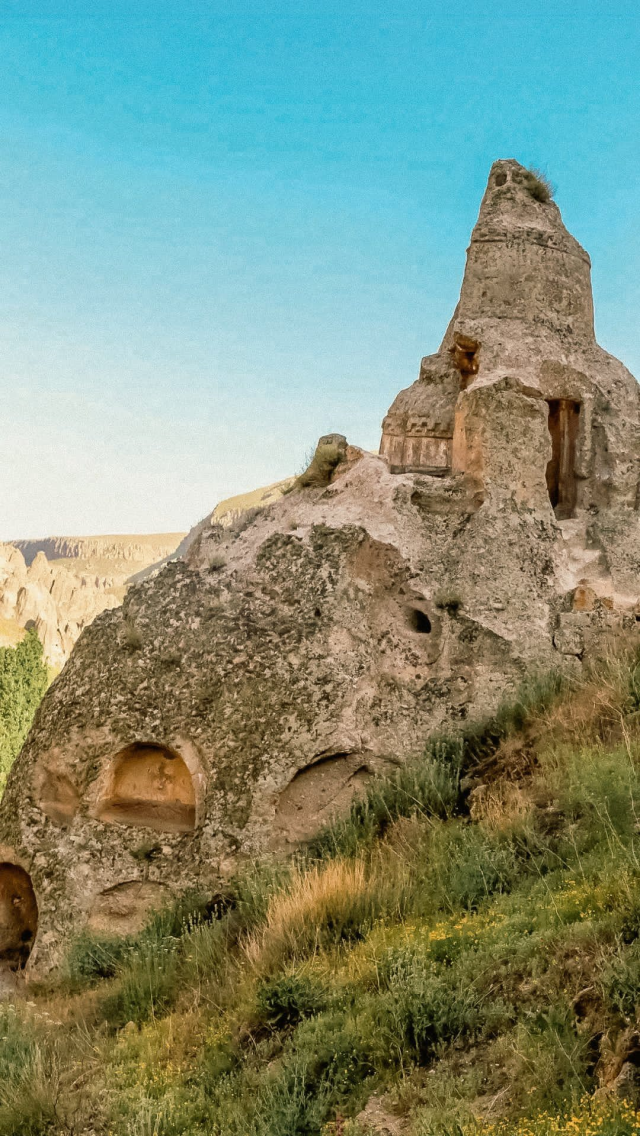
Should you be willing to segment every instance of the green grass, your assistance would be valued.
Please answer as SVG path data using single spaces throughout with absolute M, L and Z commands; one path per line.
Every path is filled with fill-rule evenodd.
M 533 677 L 495 717 L 455 738 L 431 739 L 422 756 L 379 783 L 291 862 L 259 862 L 241 871 L 213 911 L 194 896 L 155 917 L 144 932 L 123 942 L 80 936 L 70 950 L 64 976 L 15 1013 L 0 1045 L 0 1070 L 11 1069 L 5 1086 L 0 1075 L 0 1133 L 88 1132 L 108 1136 L 363 1136 L 356 1117 L 375 1091 L 390 1114 L 403 1118 L 410 1136 L 571 1136 L 622 1136 L 640 1133 L 639 1116 L 627 1105 L 597 1094 L 629 1032 L 639 1027 L 640 973 L 640 791 L 637 656 L 606 659 L 580 686 L 565 687 L 556 676 Z M 469 775 L 488 777 L 481 795 L 468 797 Z M 79 1061 L 90 1069 L 79 1080 Z

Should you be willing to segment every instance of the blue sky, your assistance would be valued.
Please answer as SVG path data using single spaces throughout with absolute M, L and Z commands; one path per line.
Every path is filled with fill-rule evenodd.
M 222 497 L 284 477 L 299 468 L 320 433 L 339 430 L 361 446 L 378 447 L 380 422 L 395 393 L 416 378 L 421 355 L 436 350 L 457 298 L 468 240 L 492 160 L 504 156 L 539 165 L 552 177 L 566 224 L 592 254 L 598 339 L 640 376 L 638 313 L 640 306 L 640 25 L 636 5 L 599 2 L 478 3 L 378 2 L 253 3 L 121 2 L 0 3 L 0 423 L 0 537 L 187 529 Z

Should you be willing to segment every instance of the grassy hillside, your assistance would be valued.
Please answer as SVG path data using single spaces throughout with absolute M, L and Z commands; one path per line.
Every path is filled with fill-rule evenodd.
M 422 755 L 390 780 L 376 783 L 346 819 L 324 832 L 295 862 L 246 865 L 225 895 L 190 899 L 159 915 L 138 938 L 117 942 L 81 935 L 73 944 L 62 972 L 45 985 L 30 987 L 28 1002 L 0 1010 L 0 1134 L 91 1133 L 119 1136 L 331 1136 L 360 1136 L 368 1131 L 417 1136 L 629 1136 L 640 1131 L 638 1002 L 640 998 L 640 652 L 633 645 L 603 658 L 580 683 L 564 684 L 555 676 L 532 680 L 493 721 L 468 729 L 463 737 L 431 740 Z

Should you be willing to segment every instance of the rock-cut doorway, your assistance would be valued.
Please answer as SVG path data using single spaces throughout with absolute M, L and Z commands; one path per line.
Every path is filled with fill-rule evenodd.
M 552 444 L 552 455 L 546 470 L 546 480 L 550 499 L 557 519 L 566 519 L 574 516 L 577 499 L 577 485 L 575 472 L 576 450 L 580 411 L 580 403 L 569 399 L 547 399 L 549 410 L 548 423 Z

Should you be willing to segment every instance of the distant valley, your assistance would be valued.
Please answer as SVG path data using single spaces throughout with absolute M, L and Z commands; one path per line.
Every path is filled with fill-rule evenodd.
M 19 641 L 27 627 L 34 626 L 42 642 L 47 662 L 57 670 L 63 665 L 80 633 L 99 613 L 121 604 L 130 577 L 173 553 L 186 534 L 179 533 L 54 537 L 0 543 L 0 646 L 10 646 Z
M 247 512 L 263 508 L 279 498 L 293 479 L 283 481 L 223 500 L 197 525 L 188 532 L 83 536 L 56 536 L 0 542 L 0 646 L 13 646 L 20 641 L 28 627 L 35 626 L 43 646 L 46 660 L 55 670 L 62 667 L 81 632 L 97 615 L 122 603 L 128 586 L 150 575 L 169 561 L 183 554 L 204 528 L 213 524 L 229 529 Z

